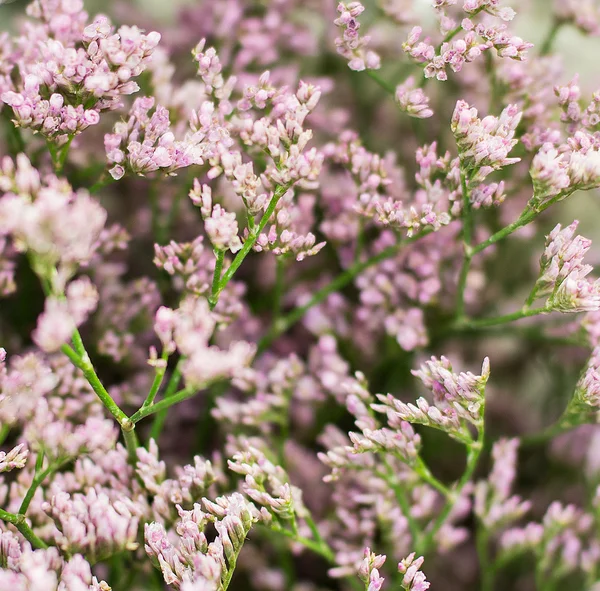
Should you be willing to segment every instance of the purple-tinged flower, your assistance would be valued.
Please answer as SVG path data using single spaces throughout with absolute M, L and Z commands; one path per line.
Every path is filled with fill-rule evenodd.
M 27 461 L 29 451 L 25 445 L 26 444 L 19 444 L 8 452 L 0 451 L 0 473 L 4 472 L 8 472 L 14 469 L 20 469 L 24 467 Z
M 522 114 L 516 105 L 511 105 L 505 108 L 499 118 L 489 116 L 479 120 L 477 111 L 474 107 L 470 107 L 465 101 L 458 101 L 452 119 L 451 127 L 457 143 L 462 167 L 466 171 L 470 171 L 476 180 L 481 181 L 490 173 L 503 167 L 519 162 L 521 158 L 509 158 L 508 154 L 519 141 L 514 138 L 516 129 L 521 119 Z
M 594 0 L 555 0 L 554 4 L 557 18 L 562 22 L 571 22 L 583 32 L 593 36 L 600 36 L 600 8 Z
M 429 104 L 429 99 L 421 88 L 416 88 L 414 77 L 410 76 L 403 84 L 397 86 L 395 96 L 397 102 L 401 110 L 405 112 L 410 116 L 418 118 L 427 118 L 432 117 L 434 113 Z
M 356 1 L 348 3 L 340 2 L 336 8 L 340 16 L 333 23 L 342 30 L 342 36 L 335 39 L 335 43 L 338 53 L 347 59 L 349 68 L 356 71 L 362 71 L 366 69 L 379 69 L 381 60 L 377 53 L 367 48 L 370 42 L 370 36 L 360 36 L 359 30 L 361 25 L 357 18 L 365 9 L 361 3 Z
M 371 405 L 374 410 L 386 414 L 390 426 L 399 427 L 404 422 L 423 424 L 447 432 L 450 436 L 468 444 L 473 440 L 467 424 L 472 424 L 479 429 L 482 423 L 485 404 L 485 386 L 489 377 L 489 359 L 485 359 L 482 368 L 482 374 L 477 376 L 469 372 L 457 374 L 453 373 L 451 364 L 444 356 L 439 360 L 433 356 L 420 370 L 412 372 L 433 392 L 434 405 L 430 405 L 424 398 L 419 398 L 415 405 L 402 402 L 389 394 L 376 396 L 382 404 Z
M 492 451 L 492 457 L 494 461 L 492 470 L 487 480 L 478 482 L 475 487 L 474 511 L 488 532 L 496 530 L 521 518 L 531 508 L 531 503 L 524 501 L 517 495 L 510 496 L 510 492 L 516 475 L 517 452 L 519 443 L 518 439 L 502 439 L 494 444 Z
M 104 141 L 108 162 L 115 165 L 110 169 L 110 173 L 117 181 L 128 169 L 135 174 L 142 175 L 158 171 L 171 175 L 177 170 L 194 164 L 199 165 L 216 155 L 217 145 L 226 146 L 231 144 L 228 133 L 214 116 L 214 105 L 205 101 L 198 112 L 193 112 L 190 121 L 190 127 L 181 140 L 177 140 L 171 128 L 168 110 L 160 105 L 150 114 L 156 101 L 151 97 L 142 97 L 135 100 L 131 109 L 128 120 L 119 122 L 114 126 L 113 133 L 105 135 Z
M 424 573 L 420 570 L 424 562 L 424 558 L 422 556 L 416 559 L 415 558 L 415 553 L 411 553 L 410 555 L 401 561 L 398 565 L 398 570 L 400 574 L 404 575 L 401 584 L 402 588 L 408 591 L 428 591 L 430 584 L 426 579 Z
M 515 11 L 509 7 L 501 7 L 500 4 L 501 0 L 464 0 L 463 7 L 464 11 L 471 15 L 484 11 L 493 16 L 496 16 L 505 21 L 511 21 L 516 15 Z

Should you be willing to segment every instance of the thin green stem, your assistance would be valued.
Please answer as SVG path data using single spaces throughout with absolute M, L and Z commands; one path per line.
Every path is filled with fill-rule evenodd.
M 446 498 L 451 495 L 451 491 L 431 473 L 431 472 L 420 456 L 417 457 L 417 462 L 415 466 L 415 471 L 422 480 L 434 488 L 439 492 Z
M 84 376 L 102 403 L 118 422 L 121 428 L 130 460 L 135 464 L 136 458 L 136 452 L 138 445 L 137 437 L 134 431 L 134 424 L 115 402 L 101 382 L 96 373 L 81 339 L 80 333 L 76 329 L 73 336 L 74 347 L 82 352 L 81 356 L 72 348 L 66 344 L 61 347 L 61 351 L 69 358 L 71 362 L 83 372 Z
M 11 425 L 8 423 L 4 423 L 0 429 L 0 445 L 2 445 L 5 441 L 9 434 L 11 429 Z
M 129 419 L 127 416 L 114 401 L 100 381 L 86 352 L 84 357 L 80 356 L 75 350 L 65 343 L 60 350 L 70 359 L 73 364 L 81 370 L 90 385 L 98 397 L 104 405 L 119 423 L 121 427 L 126 426 Z
M 552 26 L 543 42 L 542 43 L 540 49 L 540 56 L 544 56 L 549 54 L 556 39 L 557 35 L 564 23 L 565 22 L 554 19 Z
M 200 388 L 193 386 L 189 386 L 177 392 L 176 392 L 171 396 L 149 406 L 141 408 L 130 417 L 131 422 L 136 423 L 145 417 L 167 409 L 176 404 L 197 394 L 200 390 Z
M 468 331 L 493 326 L 505 324 L 529 317 L 549 313 L 551 310 L 544 306 L 544 307 L 530 309 L 526 307 L 512 313 L 495 317 L 479 319 L 464 319 L 457 321 L 453 327 L 452 327 L 454 331 Z
M 268 206 L 259 223 L 247 237 L 242 247 L 238 252 L 228 268 L 222 276 L 218 284 L 217 290 L 211 295 L 210 302 L 211 308 L 214 308 L 218 300 L 220 294 L 234 275 L 246 257 L 252 249 L 256 241 L 273 214 L 279 201 L 289 189 L 291 184 L 277 186 L 274 191 Z
M 15 525 L 22 535 L 31 543 L 33 547 L 40 549 L 47 549 L 48 545 L 36 535 L 28 524 L 25 520 L 24 520 L 16 524 Z
M 100 178 L 89 188 L 89 193 L 94 194 L 103 188 L 117 181 L 111 175 L 104 172 Z
M 516 221 L 500 230 L 484 241 L 473 247 L 472 256 L 484 250 L 508 236 L 531 222 L 550 206 L 570 195 L 572 191 L 554 196 L 545 203 L 536 207 L 527 207 Z
M 459 498 L 464 488 L 471 479 L 473 475 L 480 456 L 484 448 L 484 440 L 485 432 L 483 423 L 479 428 L 477 440 L 470 443 L 468 448 L 466 466 L 465 471 L 448 496 L 443 507 L 438 516 L 424 538 L 421 550 L 423 553 L 428 551 L 432 544 L 436 535 L 440 529 L 445 523 Z
M 180 359 L 173 372 L 165 390 L 164 399 L 169 399 L 177 390 L 182 376 L 181 371 L 182 360 Z M 157 441 L 161 433 L 168 414 L 168 409 L 165 409 L 158 412 L 155 417 L 150 432 L 150 438 Z
M 347 285 L 358 275 L 366 269 L 398 254 L 402 247 L 418 240 L 434 230 L 429 228 L 385 249 L 368 259 L 354 264 L 322 288 L 315 292 L 311 298 L 304 304 L 296 308 L 288 314 L 282 317 L 258 343 L 258 352 L 264 351 L 277 337 L 284 333 L 301 319 L 309 309 L 322 302 L 331 294 L 341 289 Z
M 282 527 L 279 529 L 274 529 L 272 530 L 283 535 L 291 539 L 307 548 L 326 559 L 329 562 L 334 562 L 335 558 L 332 550 L 328 546 L 324 546 L 315 541 L 296 534 Z
M 122 428 L 122 431 L 130 463 L 135 467 L 137 460 L 137 450 L 139 446 L 139 443 L 137 435 L 133 427 L 131 428 Z M 131 420 L 130 422 L 134 424 Z
M 155 376 L 148 394 L 142 406 L 143 407 L 151 405 L 154 401 L 163 381 L 167 366 L 169 354 L 168 350 L 165 347 L 162 352 L 160 363 L 155 370 Z
M 223 250 L 215 250 L 214 253 L 216 258 L 212 284 L 211 295 L 209 299 L 212 309 L 216 305 L 218 298 L 219 288 L 222 272 L 225 253 Z M 212 303 L 214 300 L 214 304 Z
M 386 469 L 386 473 L 378 472 L 377 475 L 385 481 L 394 493 L 397 502 L 404 516 L 407 520 L 413 546 L 417 548 L 421 535 L 419 525 L 411 513 L 411 506 L 409 498 L 402 486 L 402 483 L 397 481 L 392 467 L 384 459 L 383 462 Z
M 396 89 L 394 85 L 390 83 L 381 77 L 375 70 L 368 69 L 364 72 L 372 79 L 383 89 L 388 93 L 395 97 L 395 93 Z
M 494 585 L 494 578 L 495 572 L 493 567 L 490 562 L 488 543 L 488 535 L 484 527 L 481 523 L 478 523 L 476 531 L 476 547 L 480 571 L 481 591 L 493 591 Z
M 273 295 L 273 324 L 277 324 L 281 315 L 283 301 L 283 297 L 285 289 L 285 260 L 281 257 L 276 257 L 276 264 L 275 283 Z
M 470 195 L 466 176 L 461 166 L 460 177 L 463 196 L 462 203 L 462 216 L 463 232 L 462 232 L 464 256 L 463 264 L 460 272 L 457 291 L 457 300 L 455 316 L 458 318 L 463 318 L 465 311 L 465 303 L 464 298 L 472 257 L 472 249 L 471 245 L 472 239 L 473 229 L 472 208 L 470 200 Z
M 0 508 L 0 519 L 15 526 L 24 537 L 31 543 L 33 547 L 40 549 L 45 549 L 49 546 L 37 536 L 25 520 L 25 515 L 10 513 Z
M 25 515 L 34 496 L 36 491 L 48 476 L 59 470 L 59 469 L 72 460 L 72 458 L 65 458 L 56 462 L 49 464 L 45 470 L 36 473 L 31 484 L 24 497 L 18 512 L 20 514 Z

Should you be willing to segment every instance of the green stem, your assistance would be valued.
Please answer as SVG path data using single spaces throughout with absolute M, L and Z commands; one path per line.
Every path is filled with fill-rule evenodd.
M 149 406 L 141 408 L 129 418 L 135 424 L 145 417 L 167 409 L 176 404 L 195 395 L 199 392 L 200 388 L 193 386 L 189 386 L 177 392 L 171 396 Z
M 154 401 L 158 392 L 163 381 L 166 370 L 169 352 L 164 348 L 161 357 L 161 361 L 160 365 L 156 367 L 154 379 L 149 392 L 142 406 L 143 407 L 151 405 Z
M 0 508 L 0 519 L 15 526 L 19 531 L 35 548 L 44 549 L 48 548 L 48 545 L 37 536 L 25 520 L 25 515 L 10 513 Z
M 383 89 L 388 93 L 395 97 L 396 87 L 390 83 L 379 76 L 375 70 L 368 69 L 364 72 L 372 79 Z
M 211 295 L 209 300 L 212 309 L 216 305 L 218 298 L 219 289 L 219 285 L 222 273 L 225 252 L 221 250 L 215 250 L 214 253 L 216 258 L 212 284 Z M 212 303 L 214 300 L 214 304 Z
M 465 486 L 471 479 L 473 475 L 479 459 L 484 447 L 484 438 L 485 434 L 484 425 L 479 426 L 478 437 L 476 441 L 471 442 L 468 449 L 466 467 L 464 472 L 460 479 L 446 499 L 444 506 L 425 537 L 422 546 L 422 553 L 427 552 L 434 540 L 435 536 L 446 521 L 459 498 Z
M 273 324 L 276 325 L 280 318 L 282 309 L 285 281 L 285 260 L 281 257 L 276 257 L 276 268 L 275 283 L 273 295 Z
M 408 496 L 402 487 L 402 483 L 397 481 L 392 467 L 383 459 L 384 466 L 386 467 L 387 473 L 382 473 L 378 472 L 377 475 L 385 481 L 392 490 L 400 508 L 407 521 L 412 540 L 412 547 L 418 547 L 420 537 L 419 525 L 411 514 L 411 508 L 410 501 Z
M 17 528 L 24 537 L 30 542 L 33 547 L 40 549 L 47 549 L 48 545 L 36 535 L 24 519 L 23 521 L 15 525 Z
M 8 423 L 4 423 L 0 429 L 0 445 L 2 445 L 5 441 L 9 434 L 11 429 L 11 425 Z
M 550 53 L 551 50 L 558 33 L 564 23 L 563 21 L 559 21 L 555 19 L 553 22 L 552 26 L 542 44 L 540 48 L 540 56 L 544 56 Z
M 61 351 L 69 358 L 71 362 L 83 372 L 84 376 L 102 403 L 118 422 L 121 428 L 130 460 L 135 464 L 136 458 L 136 452 L 138 445 L 137 437 L 134 431 L 134 424 L 115 402 L 110 395 L 101 382 L 96 373 L 81 339 L 79 332 L 75 329 L 73 337 L 74 347 L 82 352 L 81 356 L 72 348 L 66 344 L 61 347 Z
M 47 468 L 41 472 L 36 473 L 32 482 L 23 499 L 18 512 L 20 514 L 25 515 L 34 496 L 36 491 L 47 477 L 57 471 L 71 460 L 73 458 L 66 458 L 55 463 L 49 464 Z
M 92 185 L 89 189 L 89 194 L 94 194 L 103 188 L 111 184 L 116 181 L 111 175 L 104 172 L 98 181 Z
M 490 563 L 488 544 L 488 535 L 481 523 L 477 524 L 476 537 L 476 546 L 479 563 L 481 584 L 480 589 L 482 591 L 493 591 L 494 585 L 494 569 Z
M 341 289 L 351 282 L 354 278 L 366 269 L 398 254 L 402 247 L 418 240 L 434 230 L 429 228 L 398 243 L 388 247 L 365 261 L 357 262 L 322 288 L 313 294 L 309 301 L 282 317 L 258 343 L 258 353 L 263 351 L 279 336 L 284 333 L 301 319 L 308 310 L 327 299 L 329 295 Z
M 456 318 L 463 318 L 465 311 L 465 303 L 464 298 L 468 276 L 472 258 L 472 249 L 471 245 L 473 229 L 472 210 L 466 176 L 461 166 L 460 174 L 463 197 L 462 201 L 463 239 L 464 258 L 463 263 L 459 277 L 457 292 Z
M 264 228 L 273 214 L 279 201 L 289 189 L 291 184 L 277 186 L 274 191 L 268 206 L 259 223 L 247 237 L 242 247 L 238 252 L 231 264 L 222 276 L 219 282 L 216 290 L 211 296 L 210 300 L 211 310 L 216 305 L 219 295 L 231 279 L 253 247 Z
M 328 545 L 318 541 L 303 537 L 287 529 L 282 527 L 278 528 L 271 528 L 276 532 L 281 534 L 291 539 L 307 548 L 326 559 L 329 563 L 335 563 L 335 557 L 334 553 Z
M 80 357 L 76 351 L 65 343 L 60 350 L 70 359 L 73 364 L 81 370 L 90 385 L 98 397 L 104 405 L 119 423 L 122 428 L 130 420 L 127 416 L 114 401 L 110 395 L 106 390 L 100 381 L 87 354 Z
M 451 495 L 451 491 L 432 474 L 429 469 L 420 456 L 417 457 L 417 462 L 415 467 L 415 471 L 422 480 L 434 488 L 445 497 L 447 498 Z
M 181 371 L 182 360 L 180 359 L 175 368 L 165 390 L 164 399 L 170 398 L 177 390 L 182 376 Z M 157 441 L 161 433 L 168 414 L 168 409 L 163 410 L 158 412 L 155 417 L 150 432 L 150 438 Z
M 472 252 L 472 256 L 486 249 L 490 246 L 496 243 L 523 227 L 527 225 L 537 217 L 550 206 L 570 195 L 570 191 L 566 194 L 562 193 L 553 197 L 546 202 L 536 208 L 527 207 L 516 221 L 500 230 L 484 241 L 473 247 Z
M 524 308 L 515 312 L 495 317 L 479 319 L 465 319 L 457 321 L 453 328 L 454 330 L 463 331 L 468 331 L 493 326 L 505 324 L 525 318 L 548 313 L 551 311 L 546 307 L 535 308 L 531 309 L 524 307 Z

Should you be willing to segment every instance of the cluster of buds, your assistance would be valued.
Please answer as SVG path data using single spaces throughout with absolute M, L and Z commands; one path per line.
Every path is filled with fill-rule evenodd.
M 594 0 L 555 0 L 554 4 L 556 16 L 560 22 L 568 22 L 572 23 L 584 33 L 595 36 L 600 36 L 600 8 Z
M 474 507 L 475 513 L 481 521 L 487 532 L 495 531 L 519 519 L 529 511 L 531 503 L 523 500 L 517 495 L 511 496 L 510 492 L 516 476 L 517 452 L 519 443 L 518 439 L 502 439 L 495 443 L 492 450 L 493 468 L 487 480 L 478 482 L 475 487 L 474 496 L 475 496 Z
M 0 473 L 8 472 L 16 469 L 20 469 L 24 467 L 27 461 L 29 451 L 24 444 L 19 444 L 8 452 L 0 451 Z
M 64 289 L 66 281 L 73 275 L 79 266 L 89 263 L 99 245 L 99 240 L 105 224 L 106 212 L 84 189 L 74 192 L 66 182 L 50 175 L 42 179 L 24 154 L 18 154 L 16 164 L 8 157 L 3 158 L 0 170 L 0 190 L 4 194 L 0 204 L 0 235 L 9 236 L 18 250 L 29 253 L 34 261 L 34 269 L 38 275 L 48 281 L 56 292 L 61 293 Z
M 357 18 L 364 10 L 364 6 L 359 2 L 355 1 L 347 4 L 342 2 L 338 4 L 337 10 L 340 15 L 333 23 L 342 29 L 342 37 L 336 38 L 335 43 L 338 53 L 347 59 L 349 68 L 356 71 L 361 71 L 367 69 L 379 69 L 381 60 L 378 54 L 371 50 L 367 49 L 370 41 L 370 36 L 365 36 L 361 37 L 359 33 L 360 23 Z
M 142 482 L 147 492 L 153 496 L 152 505 L 152 511 L 156 519 L 168 524 L 174 523 L 178 517 L 177 506 L 181 506 L 185 509 L 191 509 L 195 501 L 208 493 L 210 487 L 217 479 L 214 467 L 211 462 L 199 456 L 194 456 L 194 463 L 176 468 L 176 478 L 167 478 L 166 465 L 164 461 L 159 460 L 159 453 L 156 441 L 151 439 L 147 450 L 141 446 L 137 450 L 136 472 Z
M 121 96 L 136 92 L 139 88 L 134 79 L 144 71 L 153 52 L 160 40 L 160 33 L 154 32 L 145 35 L 139 28 L 123 26 L 117 32 L 106 17 L 98 15 L 92 24 L 83 28 L 80 21 L 86 17 L 79 2 L 60 14 L 59 8 L 46 0 L 35 3 L 28 14 L 46 22 L 47 28 L 30 26 L 25 29 L 25 38 L 31 35 L 30 45 L 18 61 L 21 81 L 16 90 L 8 90 L 0 95 L 0 100 L 12 107 L 16 125 L 29 128 L 61 144 L 87 127 L 98 123 L 100 111 L 119 107 Z
M 85 495 L 80 493 L 70 495 L 64 491 L 53 496 L 49 502 L 43 503 L 42 508 L 54 521 L 57 527 L 55 538 L 55 544 L 68 554 L 82 553 L 92 562 L 105 559 L 119 552 L 136 550 L 138 546 L 136 542 L 139 518 L 139 509 L 134 502 L 126 498 L 112 501 L 105 492 L 97 492 L 95 488 L 90 488 Z
M 530 203 L 534 207 L 540 207 L 548 198 L 561 195 L 561 198 L 577 190 L 589 190 L 600 186 L 600 145 L 598 139 L 593 135 L 585 131 L 577 131 L 566 143 L 557 147 L 549 142 L 544 144 L 534 158 L 532 164 L 530 172 L 534 188 L 534 196 Z
M 568 418 L 573 415 L 576 417 L 587 414 L 591 411 L 596 411 L 600 406 L 600 348 L 596 347 L 593 351 L 588 362 L 586 369 L 576 385 L 574 396 L 570 402 L 566 412 Z
M 472 444 L 472 436 L 468 426 L 473 424 L 478 430 L 482 428 L 485 403 L 485 388 L 489 375 L 489 361 L 486 357 L 483 363 L 481 375 L 475 375 L 470 372 L 457 374 L 453 373 L 451 364 L 445 357 L 433 358 L 424 364 L 419 371 L 412 371 L 433 394 L 434 404 L 430 405 L 424 398 L 418 398 L 416 405 L 403 403 L 390 394 L 377 396 L 381 403 L 372 406 L 374 410 L 386 414 L 389 424 L 393 427 L 399 427 L 404 422 L 422 424 L 445 431 L 452 437 L 468 445 Z
M 227 496 L 219 497 L 213 502 L 206 499 L 201 500 L 207 511 L 203 511 L 200 504 L 196 503 L 191 511 L 179 510 L 179 519 L 175 527 L 178 541 L 177 547 L 172 542 L 169 535 L 162 524 L 155 522 L 145 525 L 145 549 L 155 565 L 162 573 L 166 583 L 181 591 L 201 589 L 217 589 L 222 588 L 223 583 L 230 580 L 237 561 L 237 557 L 253 524 L 259 519 L 260 515 L 256 508 L 237 492 Z M 218 535 L 209 544 L 204 531 L 211 522 Z
M 429 99 L 422 89 L 423 88 L 415 87 L 415 79 L 411 75 L 405 82 L 397 86 L 395 93 L 396 101 L 402 111 L 406 112 L 409 116 L 417 118 L 427 118 L 432 117 L 434 113 L 429 104 Z
M 182 367 L 182 373 L 188 385 L 200 387 L 211 383 L 215 380 L 233 376 L 244 368 L 248 366 L 254 355 L 254 347 L 245 341 L 232 343 L 228 350 L 222 350 L 215 346 L 208 346 L 218 320 L 211 311 L 205 297 L 187 296 L 176 311 L 162 306 L 156 313 L 155 330 L 160 339 L 165 351 L 172 352 L 176 349 L 185 357 Z
M 242 246 L 242 243 L 238 235 L 238 226 L 235 213 L 226 211 L 220 204 L 213 204 L 211 187 L 207 185 L 200 185 L 197 179 L 194 179 L 194 186 L 190 193 L 190 197 L 194 203 L 200 207 L 200 211 L 203 219 L 206 233 L 214 249 L 221 252 L 229 250 L 233 253 L 237 252 Z
M 288 475 L 282 467 L 273 463 L 263 451 L 246 442 L 245 449 L 234 454 L 228 464 L 231 471 L 245 476 L 242 486 L 243 492 L 255 502 L 263 507 L 263 518 L 268 521 L 272 519 L 287 521 L 307 515 L 302 500 L 302 494 L 301 490 L 290 484 Z
M 546 307 L 550 310 L 566 312 L 594 311 L 600 309 L 600 280 L 590 281 L 587 277 L 593 268 L 589 265 L 583 263 L 583 258 L 591 246 L 591 241 L 581 236 L 575 234 L 579 221 L 575 221 L 571 225 L 563 229 L 559 223 L 547 237 L 545 249 L 540 261 L 540 276 L 535 285 L 530 299 L 544 296 L 548 296 Z
M 557 574 L 564 576 L 580 572 L 587 576 L 593 575 L 600 552 L 600 548 L 594 532 L 594 517 L 573 505 L 563 505 L 559 502 L 552 502 L 548 508 L 541 523 L 532 522 L 523 527 L 507 529 L 500 538 L 501 551 L 500 560 L 527 552 L 533 553 L 539 565 L 538 576 L 540 580 L 555 578 Z
M 291 400 L 301 379 L 305 377 L 304 366 L 295 354 L 286 358 L 280 359 L 266 375 L 249 368 L 243 375 L 238 376 L 235 383 L 236 387 L 244 391 L 249 396 L 240 401 L 229 397 L 222 397 L 218 399 L 212 413 L 215 418 L 223 425 L 236 430 L 243 426 L 256 428 L 263 434 L 273 433 L 275 426 L 281 427 L 286 424 Z
M 315 200 L 313 196 L 308 194 L 302 195 L 294 202 L 294 192 L 290 189 L 279 200 L 270 225 L 266 227 L 266 231 L 259 234 L 254 247 L 255 251 L 272 251 L 276 256 L 289 255 L 294 256 L 297 261 L 303 261 L 306 257 L 317 255 L 325 245 L 325 241 L 317 243 L 315 235 L 308 230 L 314 217 L 312 211 Z
M 522 114 L 516 105 L 510 105 L 504 109 L 499 118 L 488 116 L 479 120 L 477 109 L 468 105 L 465 101 L 459 100 L 457 104 L 452 119 L 451 128 L 456 140 L 463 172 L 473 180 L 481 181 L 492 172 L 501 168 L 519 162 L 520 158 L 509 158 L 508 154 L 519 141 L 514 138 L 516 129 L 521 119 Z
M 160 105 L 149 115 L 154 106 L 154 97 L 141 97 L 134 101 L 127 121 L 122 121 L 115 124 L 112 134 L 106 134 L 104 140 L 108 162 L 115 165 L 110 169 L 111 176 L 119 180 L 128 170 L 139 176 L 158 171 L 172 175 L 176 170 L 195 164 L 203 164 L 205 160 L 214 156 L 217 143 L 227 143 L 227 132 L 216 123 L 212 115 L 215 106 L 208 102 L 203 103 L 199 117 L 187 132 L 182 140 L 176 140 L 170 123 L 168 110 Z
M 0 531 L 0 563 L 4 566 L 0 571 L 0 586 L 4 589 L 11 589 L 15 591 L 43 590 L 48 591 L 111 591 L 111 587 L 104 581 L 99 581 L 92 573 L 90 564 L 80 554 L 75 554 L 68 560 L 63 559 L 55 548 L 33 550 L 29 543 L 20 541 L 16 535 L 9 531 Z

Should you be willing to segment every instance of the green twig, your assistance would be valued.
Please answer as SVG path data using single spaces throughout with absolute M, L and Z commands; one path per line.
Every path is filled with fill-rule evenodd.
M 296 308 L 288 314 L 282 317 L 258 343 L 258 353 L 263 351 L 279 336 L 284 333 L 301 319 L 309 309 L 322 302 L 331 294 L 341 289 L 347 285 L 358 275 L 366 269 L 398 254 L 402 247 L 418 240 L 434 230 L 428 227 L 427 229 L 385 249 L 368 259 L 363 261 L 357 262 L 318 291 L 304 304 Z
M 246 257 L 252 249 L 256 241 L 273 214 L 279 201 L 289 189 L 291 184 L 277 186 L 274 191 L 268 206 L 259 223 L 248 235 L 242 247 L 238 252 L 230 265 L 221 278 L 216 289 L 211 295 L 209 301 L 212 309 L 216 304 L 220 294 L 234 275 Z
M 431 546 L 437 533 L 445 523 L 459 498 L 464 488 L 471 479 L 473 475 L 479 459 L 484 447 L 484 424 L 479 427 L 477 440 L 470 443 L 467 454 L 467 459 L 465 471 L 447 498 L 443 507 L 438 516 L 424 538 L 420 553 L 425 553 Z
M 170 398 L 177 390 L 182 376 L 181 371 L 182 359 L 180 359 L 173 372 L 165 390 L 164 399 Z M 164 409 L 156 413 L 150 432 L 150 438 L 157 441 L 161 433 L 168 414 L 168 409 Z
M 493 591 L 494 583 L 494 578 L 495 572 L 493 567 L 490 562 L 488 543 L 488 535 L 482 523 L 478 523 L 476 531 L 476 547 L 479 564 L 481 585 L 480 588 L 481 591 Z
M 167 366 L 169 354 L 168 350 L 164 347 L 159 364 L 155 369 L 155 376 L 148 394 L 142 406 L 143 407 L 151 405 L 154 401 L 163 381 Z
M 115 418 L 119 422 L 120 426 L 127 425 L 128 417 L 115 402 L 100 381 L 86 352 L 84 357 L 80 357 L 76 351 L 65 343 L 60 350 L 70 359 L 73 364 L 81 370 L 90 385 L 98 397 L 104 405 Z
M 383 89 L 393 97 L 395 97 L 396 90 L 395 86 L 384 79 L 374 70 L 370 69 L 364 70 L 368 76 L 372 79 Z
M 544 306 L 544 307 L 530 309 L 526 307 L 512 313 L 495 317 L 478 319 L 463 319 L 456 322 L 451 329 L 454 331 L 469 331 L 492 326 L 500 325 L 516 321 L 525 318 L 548 313 L 552 310 Z
M 461 166 L 460 175 L 463 198 L 462 199 L 462 217 L 463 231 L 462 233 L 464 256 L 463 264 L 460 272 L 457 291 L 457 300 L 455 316 L 460 319 L 464 316 L 465 308 L 465 303 L 464 298 L 472 257 L 472 249 L 471 245 L 473 230 L 472 209 L 467 179 Z
M 564 23 L 565 22 L 554 19 L 552 26 L 543 42 L 540 47 L 540 56 L 544 56 L 549 54 L 556 39 L 557 35 Z
M 130 417 L 130 421 L 135 424 L 145 417 L 167 409 L 176 404 L 195 395 L 199 392 L 200 388 L 193 386 L 189 386 L 158 402 L 140 409 Z

